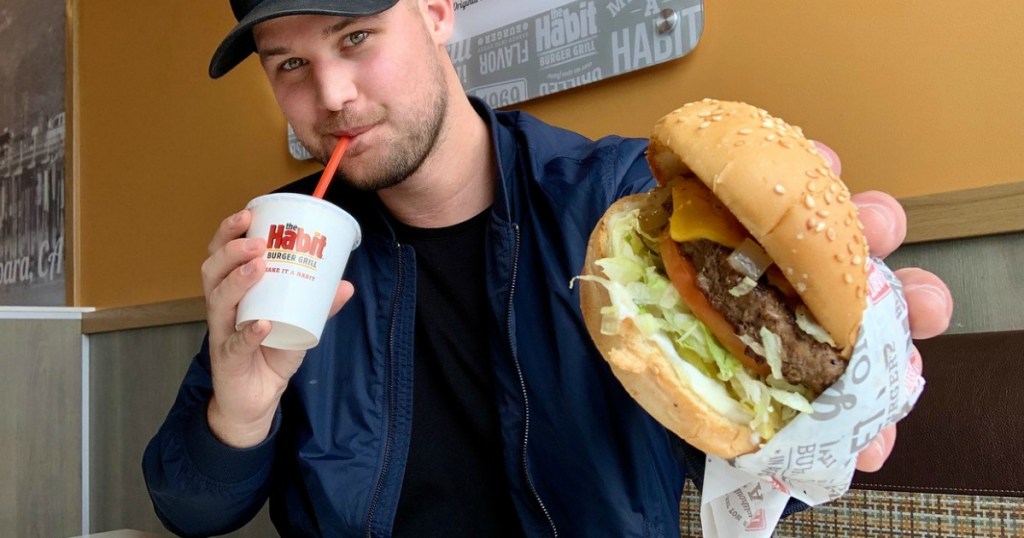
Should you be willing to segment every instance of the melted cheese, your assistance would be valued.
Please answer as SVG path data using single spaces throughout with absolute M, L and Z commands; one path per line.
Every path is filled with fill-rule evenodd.
M 746 230 L 709 189 L 699 179 L 692 177 L 684 177 L 673 180 L 671 184 L 673 201 L 673 210 L 670 220 L 670 235 L 673 240 L 680 243 L 700 239 L 707 239 L 731 248 L 738 246 L 748 234 Z

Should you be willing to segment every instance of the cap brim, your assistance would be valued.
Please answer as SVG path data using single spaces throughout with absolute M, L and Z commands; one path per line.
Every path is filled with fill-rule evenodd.
M 293 15 L 324 15 L 350 17 L 357 17 L 375 15 L 392 7 L 399 0 L 265 0 L 245 15 L 223 40 L 214 53 L 209 66 L 209 76 L 214 79 L 221 77 L 244 60 L 249 55 L 257 50 L 252 34 L 252 28 L 257 24 L 275 18 Z

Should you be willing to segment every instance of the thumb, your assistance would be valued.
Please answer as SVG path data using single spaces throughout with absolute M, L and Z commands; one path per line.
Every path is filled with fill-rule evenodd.
M 351 298 L 354 294 L 355 290 L 351 282 L 345 280 L 341 280 L 336 291 L 335 296 L 330 310 L 329 311 L 329 317 L 334 316 Z

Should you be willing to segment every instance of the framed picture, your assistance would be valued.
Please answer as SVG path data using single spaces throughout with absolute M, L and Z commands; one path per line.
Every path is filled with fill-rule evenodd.
M 0 6 L 0 80 L 0 305 L 61 306 L 66 305 L 64 258 L 65 204 L 65 53 L 65 0 L 11 0 Z

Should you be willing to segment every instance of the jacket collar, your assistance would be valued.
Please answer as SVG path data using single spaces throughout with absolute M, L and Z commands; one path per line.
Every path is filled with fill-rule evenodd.
M 511 204 L 509 194 L 516 180 L 518 147 L 519 143 L 510 124 L 517 120 L 518 114 L 514 113 L 500 113 L 501 117 L 484 101 L 477 97 L 469 96 L 470 103 L 488 126 L 490 131 L 492 149 L 495 153 L 498 170 L 498 177 L 494 178 L 496 182 L 492 211 L 493 216 L 502 222 L 507 223 L 511 222 Z

